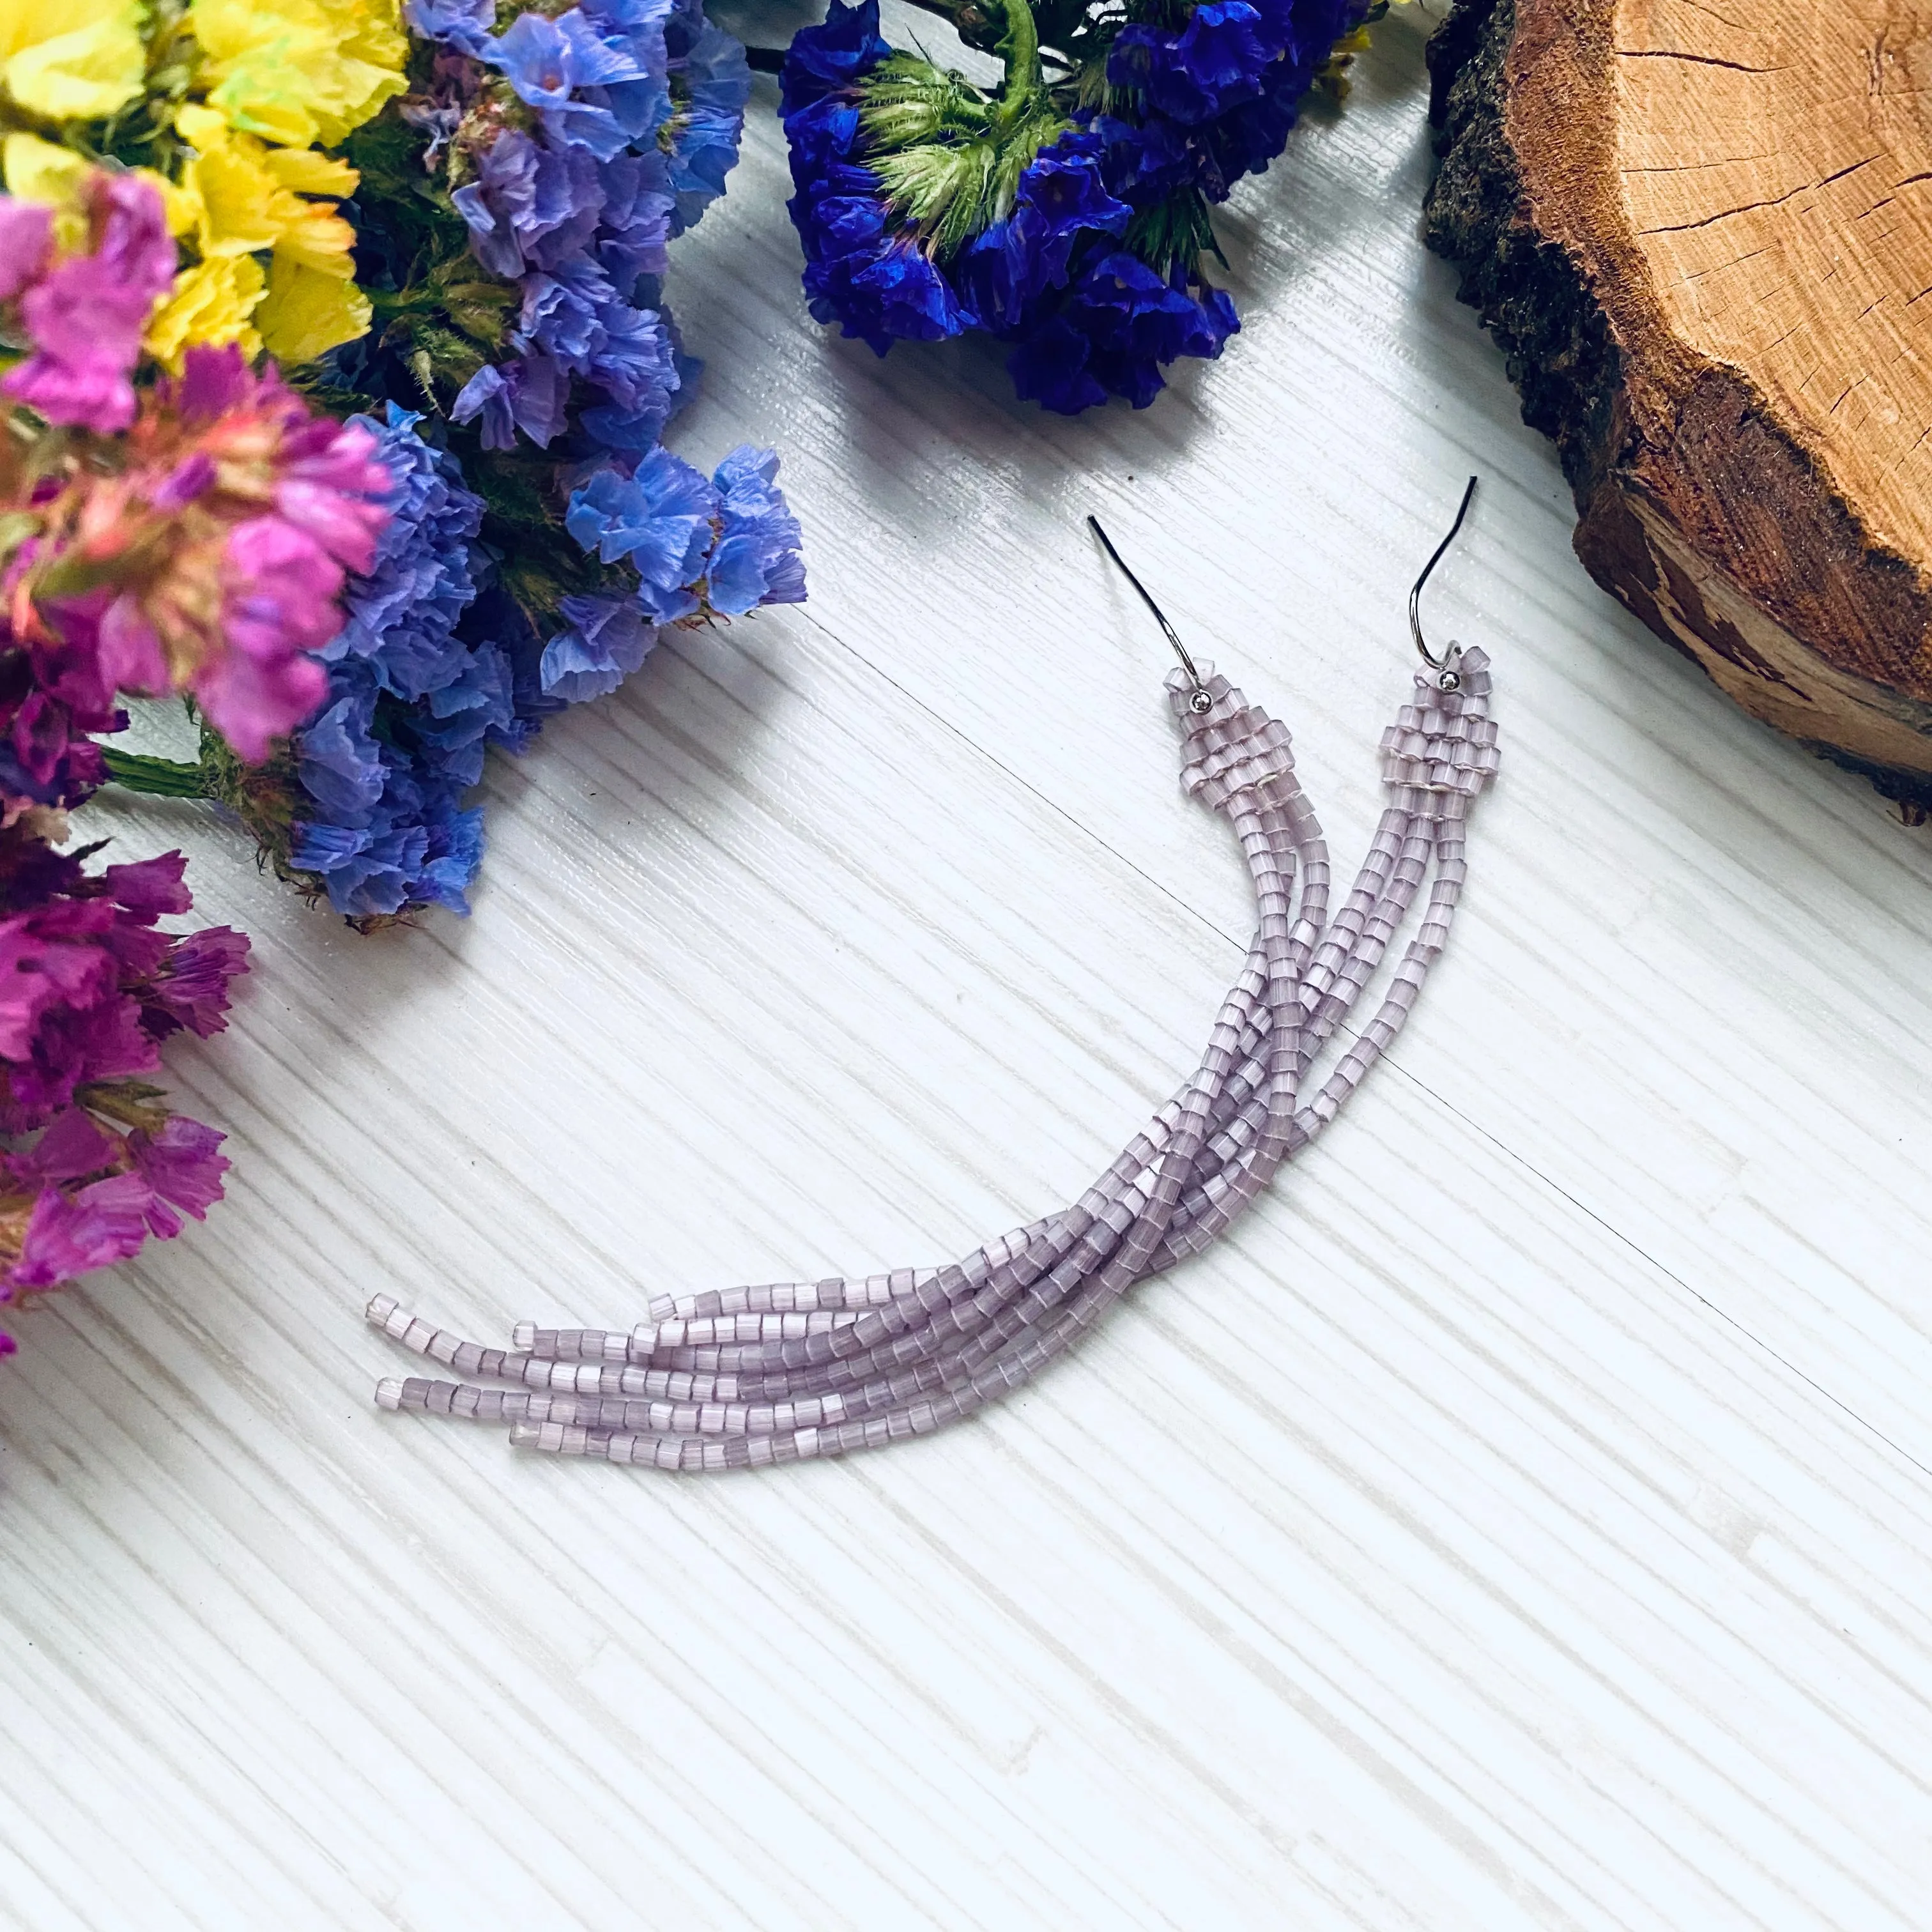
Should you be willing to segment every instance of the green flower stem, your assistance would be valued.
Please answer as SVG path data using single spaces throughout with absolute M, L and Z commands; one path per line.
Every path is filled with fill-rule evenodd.
M 964 44 L 980 52 L 997 53 L 1007 30 L 1002 0 L 909 0 L 909 4 L 946 21 L 953 27 Z
M 147 795 L 200 799 L 215 796 L 207 773 L 201 764 L 126 752 L 110 746 L 102 747 L 110 781 L 131 790 Z
M 1010 124 L 1023 118 L 1044 90 L 1044 78 L 1036 22 L 1030 0 L 909 0 L 909 4 L 946 21 L 956 31 L 963 44 L 977 50 L 999 56 L 1006 71 L 998 99 L 1001 124 Z
M 142 1130 L 152 1135 L 158 1133 L 166 1124 L 170 1111 L 164 1103 L 166 1090 L 143 1082 L 127 1079 L 84 1084 L 76 1089 L 74 1097 L 79 1105 L 123 1126 Z
M 1037 28 L 1030 0 L 1004 0 L 1006 27 L 996 47 L 1006 68 L 999 98 L 999 120 L 1007 128 L 1031 116 L 1044 95 L 1045 85 Z

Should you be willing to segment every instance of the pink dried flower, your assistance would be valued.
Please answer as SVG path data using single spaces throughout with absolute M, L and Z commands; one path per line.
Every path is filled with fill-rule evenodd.
M 0 832 L 0 1129 L 14 1144 L 0 1153 L 0 1303 L 20 1292 L 40 1291 L 135 1252 L 146 1239 L 178 1234 L 184 1213 L 199 1219 L 222 1190 L 219 1134 L 161 1106 L 158 1090 L 134 1078 L 157 1066 L 158 1042 L 184 1028 L 206 1037 L 224 1027 L 230 982 L 246 969 L 247 938 L 224 926 L 177 937 L 158 929 L 159 918 L 190 909 L 180 853 L 88 873 L 80 855 L 60 853 L 44 842 L 37 824 L 22 823 Z
M 257 762 L 266 755 L 270 743 L 314 712 L 328 691 L 326 670 L 314 656 L 341 626 L 337 601 L 344 582 L 344 572 L 313 537 L 278 514 L 250 519 L 230 532 L 225 554 L 230 586 L 223 608 L 227 651 L 208 662 L 192 685 L 205 711 L 244 761 Z
M 172 1115 L 153 1133 L 140 1128 L 122 1135 L 76 1108 L 58 1117 L 26 1154 L 0 1157 L 0 1258 L 10 1249 L 14 1256 L 0 1274 L 0 1301 L 22 1292 L 46 1291 L 96 1268 L 130 1258 L 149 1237 L 171 1239 L 182 1231 L 181 1210 L 198 1220 L 223 1193 L 220 1177 L 230 1164 L 216 1151 L 224 1137 L 200 1122 Z
M 204 1218 L 208 1208 L 224 1196 L 220 1177 L 230 1164 L 215 1152 L 226 1136 L 190 1118 L 173 1114 L 155 1133 L 138 1129 L 128 1137 L 128 1150 L 136 1174 L 151 1190 L 152 1198 L 143 1208 L 150 1232 L 160 1238 L 171 1238 L 180 1232 L 181 1222 L 170 1209 L 179 1208 L 197 1220 Z
M 256 763 L 314 710 L 326 692 L 326 674 L 314 656 L 340 630 L 345 572 L 370 568 L 394 483 L 368 430 L 314 416 L 272 370 L 256 375 L 233 345 L 188 351 L 182 376 L 146 394 L 113 473 L 82 466 L 39 512 L 44 526 L 9 572 L 12 632 L 32 656 L 34 680 L 51 691 L 58 678 L 78 678 L 70 704 L 88 712 L 82 730 L 112 728 L 100 717 L 116 691 L 188 690 L 243 760 Z M 0 767 L 0 793 L 16 790 Z M 45 785 L 32 796 L 56 802 Z
M 158 1066 L 159 1041 L 187 1026 L 205 1036 L 224 1024 L 226 981 L 244 969 L 245 938 L 224 928 L 182 939 L 157 929 L 161 914 L 187 910 L 192 901 L 182 880 L 185 861 L 178 852 L 90 876 L 77 856 L 57 853 L 29 837 L 0 832 L 0 1132 L 23 1133 L 40 1127 L 88 1087 L 150 1072 Z
M 82 734 L 118 729 L 126 722 L 93 653 L 68 649 L 58 635 L 46 632 L 39 649 L 15 635 L 6 613 L 44 546 L 38 538 L 29 538 L 0 572 L 0 826 L 11 825 L 25 810 L 76 803 L 100 783 L 104 766 L 100 748 Z M 90 602 L 96 609 L 105 601 L 98 593 Z
M 46 207 L 0 196 L 0 302 L 10 301 L 41 274 L 52 245 L 51 212 Z
M 52 424 L 82 427 L 103 434 L 125 430 L 134 422 L 137 400 L 130 376 L 140 355 L 142 333 L 155 302 L 172 285 L 178 259 L 159 193 L 152 184 L 133 177 L 98 173 L 90 184 L 93 251 L 44 267 L 36 279 L 17 277 L 20 311 L 34 352 L 0 380 L 0 393 L 31 406 Z M 14 214 L 7 220 L 32 245 L 33 228 Z M 16 278 L 10 269 L 0 269 L 0 287 Z
M 246 934 L 228 926 L 203 928 L 174 940 L 159 968 L 138 992 L 142 1004 L 144 1025 L 158 1041 L 183 1028 L 204 1039 L 226 1028 L 230 981 L 247 971 L 250 943 Z

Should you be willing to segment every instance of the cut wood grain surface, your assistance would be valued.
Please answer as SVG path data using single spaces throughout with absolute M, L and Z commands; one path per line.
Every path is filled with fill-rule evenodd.
M 1462 266 L 1466 290 L 1509 352 L 1530 419 L 1557 439 L 1580 511 L 1576 548 L 1592 574 L 1757 717 L 1866 769 L 1892 797 L 1932 807 L 1932 9 L 1892 0 L 1820 0 L 1744 9 L 1690 0 L 1460 0 L 1432 51 L 1444 159 L 1430 196 L 1430 239 Z
M 204 910 L 254 932 L 259 965 L 229 1033 L 172 1058 L 176 1085 L 232 1140 L 232 1197 L 202 1228 L 29 1314 L 0 1384 L 0 1924 L 31 1932 L 254 1928 L 1327 1928 L 1912 1932 L 1932 1892 L 1932 848 L 1863 788 L 1754 724 L 1592 586 L 1571 555 L 1565 484 L 1415 221 L 1427 168 L 1420 20 L 1395 16 L 1339 122 L 1312 122 L 1228 212 L 1241 334 L 1152 410 L 1058 422 L 1011 401 L 994 353 L 971 345 L 873 358 L 802 316 L 779 140 L 764 101 L 730 193 L 681 254 L 680 320 L 710 367 L 675 446 L 706 460 L 746 436 L 776 441 L 811 543 L 812 604 L 678 641 L 490 782 L 492 848 L 475 916 L 365 941 L 279 892 L 190 808 L 104 802 L 90 816 L 126 857 L 184 844 Z M 1080 1187 L 1190 1059 L 1246 938 L 1244 875 L 1219 824 L 1178 796 L 1160 641 L 1080 528 L 1096 510 L 1196 644 L 1288 723 L 1340 861 L 1359 852 L 1378 804 L 1374 739 L 1409 676 L 1402 598 L 1471 470 L 1486 487 L 1430 596 L 1434 623 L 1496 658 L 1505 764 L 1478 817 L 1464 920 L 1392 1062 L 1220 1248 L 1138 1292 L 1078 1356 L 979 1423 L 851 1462 L 700 1480 L 516 1455 L 498 1433 L 377 1414 L 369 1391 L 397 1361 L 358 1317 L 379 1289 L 488 1340 L 520 1316 L 620 1324 L 653 1292 L 944 1258 Z
M 1932 283 L 1932 128 L 1924 105 L 1932 76 L 1932 22 L 1921 8 L 1891 0 L 1843 0 L 1737 15 L 1691 0 L 1622 0 L 1613 20 L 1616 168 L 1628 220 L 1671 332 L 1693 354 L 1746 368 L 1819 456 L 1832 487 L 1861 509 L 1875 539 L 1904 556 L 1932 557 L 1932 440 L 1926 434 L 1932 380 L 1918 304 Z

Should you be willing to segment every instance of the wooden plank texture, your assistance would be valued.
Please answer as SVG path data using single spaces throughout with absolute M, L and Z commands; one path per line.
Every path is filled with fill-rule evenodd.
M 125 856 L 186 845 L 203 908 L 255 934 L 260 965 L 230 1033 L 172 1058 L 176 1084 L 233 1138 L 233 1197 L 202 1228 L 32 1314 L 0 1383 L 1 1925 L 32 1932 L 291 1928 L 1338 1928 L 1909 1932 L 1932 1889 L 1932 843 L 1746 718 L 1592 588 L 1569 552 L 1567 493 L 1415 221 L 1426 161 L 1420 19 L 1396 16 L 1340 121 L 1312 120 L 1228 211 L 1241 335 L 1154 410 L 1060 422 L 1014 403 L 982 345 L 872 356 L 805 320 L 767 92 L 731 191 L 684 251 L 675 295 L 707 385 L 674 437 L 694 458 L 773 440 L 811 542 L 812 604 L 679 642 L 490 782 L 493 845 L 475 916 L 364 941 L 260 880 L 219 827 L 164 803 L 95 808 Z M 1408 679 L 1405 590 L 1472 468 L 1486 488 L 1431 600 L 1435 622 L 1496 658 L 1504 772 L 1478 816 L 1465 919 L 1392 1063 L 1222 1246 L 1137 1294 L 1078 1357 L 980 1423 L 852 1462 L 704 1482 L 512 1454 L 499 1433 L 376 1414 L 369 1391 L 398 1363 L 358 1313 L 379 1288 L 489 1340 L 521 1316 L 626 1322 L 651 1292 L 940 1259 L 1070 1196 L 1191 1062 L 1246 935 L 1245 886 L 1221 826 L 1178 796 L 1160 641 L 1079 528 L 1094 508 L 1208 654 L 1287 721 L 1340 862 L 1353 863 L 1378 808 L 1375 739 Z

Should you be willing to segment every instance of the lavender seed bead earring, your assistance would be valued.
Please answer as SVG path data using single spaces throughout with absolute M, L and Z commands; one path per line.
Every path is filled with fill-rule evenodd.
M 1420 591 L 1461 526 L 1477 484 L 1472 477 L 1450 529 L 1418 578 L 1408 600 L 1412 634 L 1424 668 L 1381 746 L 1389 800 L 1354 886 L 1331 916 L 1328 851 L 1295 774 L 1288 731 L 1189 652 L 1096 521 L 1089 524 L 1160 623 L 1180 661 L 1166 685 L 1182 741 L 1184 789 L 1230 821 L 1254 880 L 1259 928 L 1196 1070 L 1078 1202 L 940 1268 L 651 1298 L 640 1324 L 620 1332 L 517 1325 L 510 1349 L 487 1348 L 429 1325 L 382 1294 L 368 1304 L 370 1323 L 465 1379 L 384 1378 L 376 1391 L 380 1406 L 508 1424 L 517 1446 L 680 1472 L 720 1470 L 840 1455 L 947 1426 L 1022 1384 L 1068 1348 L 1130 1287 L 1208 1246 L 1267 1186 L 1277 1167 L 1318 1137 L 1400 1032 L 1445 942 L 1466 874 L 1464 834 L 1469 806 L 1498 769 L 1487 659 L 1478 649 L 1431 650 L 1420 624 Z M 1400 958 L 1380 1006 L 1317 1086 L 1312 1070 L 1380 965 L 1432 868 L 1420 927 Z

